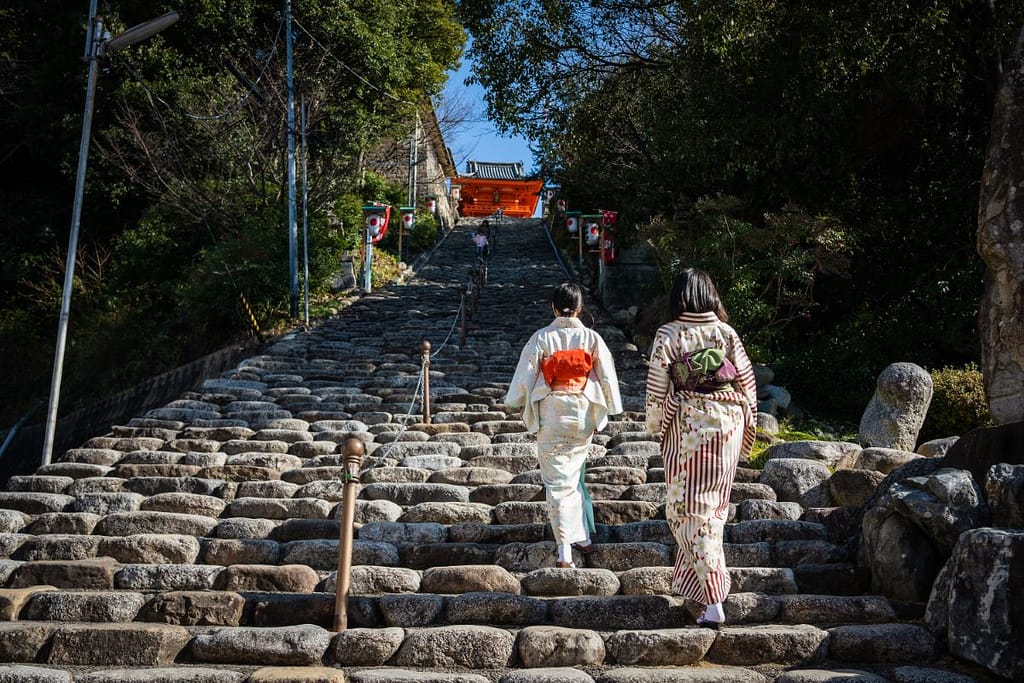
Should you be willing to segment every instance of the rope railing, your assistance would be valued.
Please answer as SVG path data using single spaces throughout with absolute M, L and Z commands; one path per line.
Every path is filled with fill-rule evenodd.
M 444 349 L 448 343 L 457 325 L 459 324 L 461 316 L 461 307 L 464 302 L 460 300 L 460 309 L 453 320 L 452 324 L 447 335 L 439 348 L 434 352 L 430 354 L 431 358 L 438 356 Z M 464 338 L 463 340 L 463 346 L 464 344 Z
M 430 424 L 429 369 L 431 359 L 439 355 L 448 343 L 460 319 L 464 319 L 463 314 L 465 295 L 460 301 L 460 308 L 445 339 L 437 351 L 431 353 L 432 346 L 429 341 L 423 340 L 419 348 L 422 368 L 406 414 L 400 420 L 401 428 L 396 432 L 393 440 L 380 446 L 375 453 L 371 464 L 360 469 L 359 475 L 377 467 L 385 458 L 389 446 L 400 441 L 401 436 L 411 424 L 417 402 L 422 403 L 424 423 Z

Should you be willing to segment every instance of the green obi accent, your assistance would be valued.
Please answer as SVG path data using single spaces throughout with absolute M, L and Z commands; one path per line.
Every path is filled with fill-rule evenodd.
M 736 370 L 723 349 L 710 347 L 684 354 L 681 360 L 671 364 L 669 368 L 670 377 L 675 391 L 694 391 L 702 393 L 710 393 L 728 388 L 737 377 Z

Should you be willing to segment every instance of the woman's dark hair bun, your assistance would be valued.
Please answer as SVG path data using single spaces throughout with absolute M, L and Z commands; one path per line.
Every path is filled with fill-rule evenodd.
M 552 302 L 556 310 L 562 313 L 568 314 L 580 309 L 583 303 L 583 298 L 582 291 L 576 283 L 565 282 L 555 287 L 552 296 Z

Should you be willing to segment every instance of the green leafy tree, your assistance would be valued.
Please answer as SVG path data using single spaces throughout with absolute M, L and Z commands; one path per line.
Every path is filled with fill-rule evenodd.
M 81 258 L 102 262 L 103 268 L 76 277 L 63 398 L 66 405 L 112 390 L 212 350 L 247 332 L 240 302 L 243 295 L 265 330 L 288 323 L 287 166 L 283 3 L 186 0 L 176 3 L 108 0 L 101 3 L 106 27 L 112 34 L 173 9 L 182 19 L 168 30 L 106 58 L 100 76 L 80 245 Z M 13 0 L 0 9 L 0 74 L 6 83 L 0 95 L 0 166 L 14 182 L 1 193 L 0 261 L 0 352 L 18 385 L 7 384 L 13 405 L 0 407 L 0 415 L 13 421 L 31 398 L 46 391 L 66 243 L 86 71 L 80 59 L 84 42 L 85 9 L 50 0 Z M 325 293 L 341 253 L 359 242 L 361 219 L 347 213 L 350 197 L 362 195 L 366 152 L 407 128 L 418 106 L 438 95 L 466 40 L 451 3 L 443 0 L 311 0 L 294 3 L 294 67 L 298 97 L 307 104 L 310 286 L 313 297 Z M 109 349 L 124 349 L 111 364 Z

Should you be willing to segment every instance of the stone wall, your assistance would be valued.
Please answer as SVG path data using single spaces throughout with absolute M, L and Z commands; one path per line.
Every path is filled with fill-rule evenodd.
M 196 388 L 205 380 L 232 368 L 245 358 L 255 354 L 259 344 L 236 344 L 184 365 L 153 377 L 125 391 L 59 418 L 57 422 L 52 460 L 58 462 L 67 449 L 76 447 L 92 436 L 107 433 L 111 425 L 123 424 L 132 417 L 179 398 L 182 393 Z M 40 423 L 28 426 L 18 432 L 0 462 L 0 480 L 4 485 L 12 475 L 30 473 L 40 465 L 45 425 Z M 6 433 L 0 433 L 0 440 L 6 437 Z

